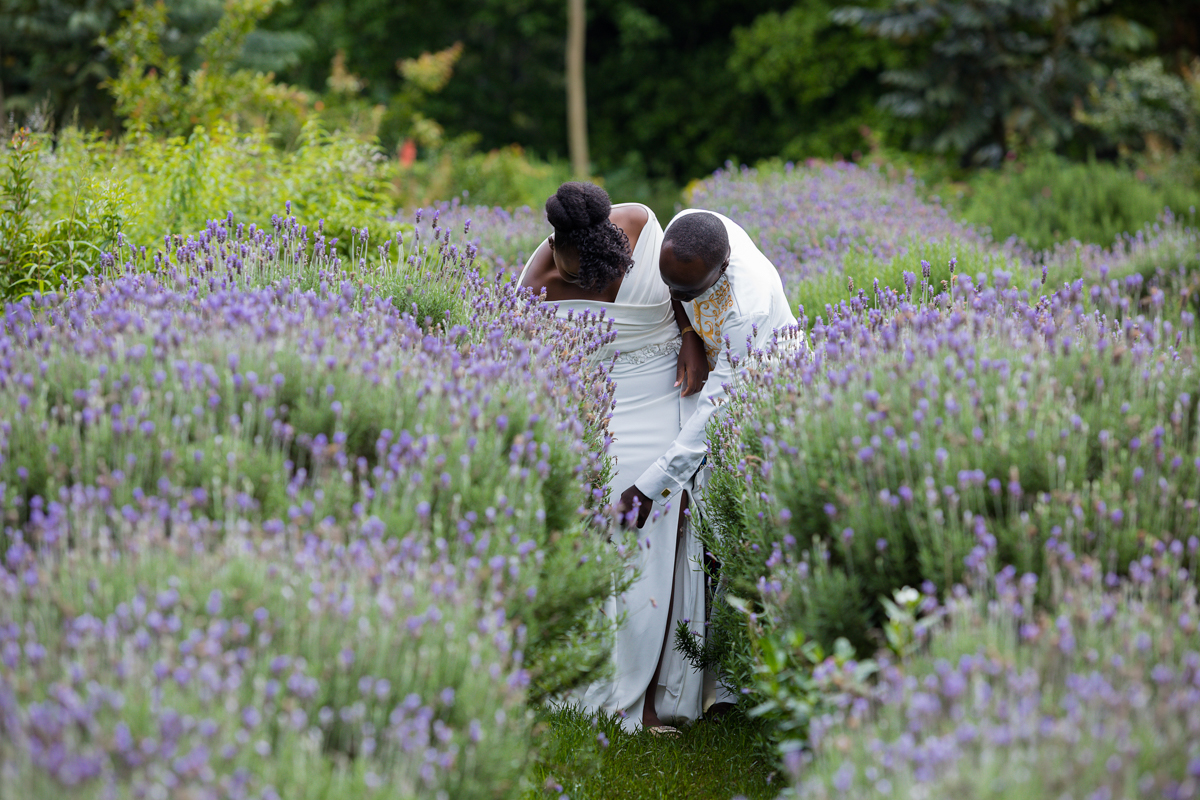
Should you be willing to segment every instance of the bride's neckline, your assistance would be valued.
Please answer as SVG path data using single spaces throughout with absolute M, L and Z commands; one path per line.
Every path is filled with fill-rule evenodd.
M 635 266 L 649 238 L 654 238 L 646 236 L 651 223 L 656 220 L 653 210 L 644 204 L 633 202 L 613 204 L 613 208 L 628 207 L 640 207 L 646 212 L 647 218 L 640 232 L 636 243 L 631 254 L 631 261 Z M 574 299 L 554 301 L 559 304 L 568 303 L 586 303 L 604 306 L 612 306 L 623 305 L 622 300 L 623 294 L 627 294 L 628 280 L 632 271 L 631 266 L 631 272 L 626 274 L 622 280 L 615 298 L 611 301 L 583 299 Z

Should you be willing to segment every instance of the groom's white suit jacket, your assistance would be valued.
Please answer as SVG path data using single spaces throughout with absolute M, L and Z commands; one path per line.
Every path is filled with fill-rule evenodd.
M 726 225 L 731 251 L 729 268 L 711 288 L 691 302 L 683 304 L 692 326 L 703 340 L 709 358 L 710 374 L 695 404 L 695 410 L 685 422 L 673 445 L 636 480 L 636 488 L 657 502 L 665 502 L 689 486 L 707 454 L 706 425 L 726 395 L 726 387 L 733 384 L 737 372 L 729 356 L 734 353 L 743 364 L 750 348 L 758 349 L 770 342 L 776 330 L 796 325 L 777 270 L 756 246 L 742 227 L 723 215 L 710 211 Z M 680 212 L 676 218 L 700 210 L 690 209 Z

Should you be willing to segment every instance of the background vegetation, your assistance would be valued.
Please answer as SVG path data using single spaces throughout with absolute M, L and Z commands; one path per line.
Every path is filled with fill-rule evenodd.
M 1200 48 L 1200 30 L 1187 0 L 1098 2 L 941 0 L 926 19 L 907 3 L 758 0 L 747 3 L 594 1 L 588 4 L 587 83 L 592 168 L 618 196 L 649 200 L 662 212 L 679 200 L 678 188 L 729 161 L 752 163 L 763 158 L 849 157 L 872 146 L 940 153 L 954 166 L 999 162 L 1009 150 L 1048 149 L 1081 161 L 1092 151 L 1104 161 L 1160 148 L 1167 139 L 1143 142 L 1147 119 L 1081 115 L 1115 75 L 1128 96 L 1131 83 L 1114 71 L 1152 59 L 1164 79 L 1182 79 Z M 0 114 L 21 120 L 41 110 L 57 130 L 70 123 L 117 134 L 125 121 L 159 113 L 129 105 L 137 82 L 176 82 L 173 132 L 188 135 L 191 124 L 213 125 L 194 103 L 238 97 L 233 114 L 244 120 L 269 118 L 277 146 L 290 144 L 298 132 L 294 114 L 321 112 L 328 129 L 372 134 L 390 159 L 411 139 L 422 157 L 446 143 L 486 153 L 518 144 L 526 161 L 557 163 L 566 156 L 564 56 L 567 5 L 554 1 L 442 3 L 435 8 L 406 3 L 249 0 L 169 0 L 161 11 L 142 7 L 123 39 L 116 35 L 134 0 L 3 1 L 0 40 Z M 454 47 L 453 70 L 432 81 L 415 80 L 410 60 Z M 154 54 L 146 36 L 154 15 L 165 15 Z M 223 89 L 212 85 L 215 72 L 243 71 Z M 1161 102 L 1134 87 L 1134 108 Z

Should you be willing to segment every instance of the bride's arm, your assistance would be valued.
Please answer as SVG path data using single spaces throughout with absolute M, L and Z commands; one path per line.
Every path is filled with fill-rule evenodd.
M 553 256 L 549 246 L 548 238 L 540 244 L 521 271 L 519 282 L 520 286 L 532 288 L 535 294 L 541 290 L 545 284 L 547 274 L 553 267 Z

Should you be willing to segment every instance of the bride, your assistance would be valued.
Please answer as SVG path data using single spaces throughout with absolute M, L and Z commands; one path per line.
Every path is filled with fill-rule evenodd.
M 615 384 L 615 408 L 609 424 L 615 467 L 609 488 L 625 487 L 670 446 L 680 429 L 680 384 L 686 396 L 699 391 L 708 369 L 703 343 L 660 278 L 658 263 L 663 231 L 652 210 L 636 203 L 612 205 L 606 191 L 591 183 L 568 182 L 546 202 L 546 215 L 555 232 L 540 245 L 521 272 L 520 283 L 558 306 L 558 314 L 604 311 L 615 323 L 617 338 L 600 357 L 617 356 L 610 375 Z M 694 633 L 703 634 L 704 606 L 703 574 L 697 570 L 701 549 L 694 536 L 686 536 L 681 513 L 688 503 L 686 494 L 676 507 L 656 505 L 651 520 L 640 530 L 634 565 L 640 574 L 627 592 L 607 600 L 605 612 L 611 620 L 626 615 L 617 633 L 613 655 L 614 677 L 588 685 L 574 697 L 586 710 L 616 713 L 628 731 L 639 725 L 660 732 L 674 732 L 661 719 L 695 719 L 700 715 L 703 679 L 671 645 L 677 623 L 686 619 Z

